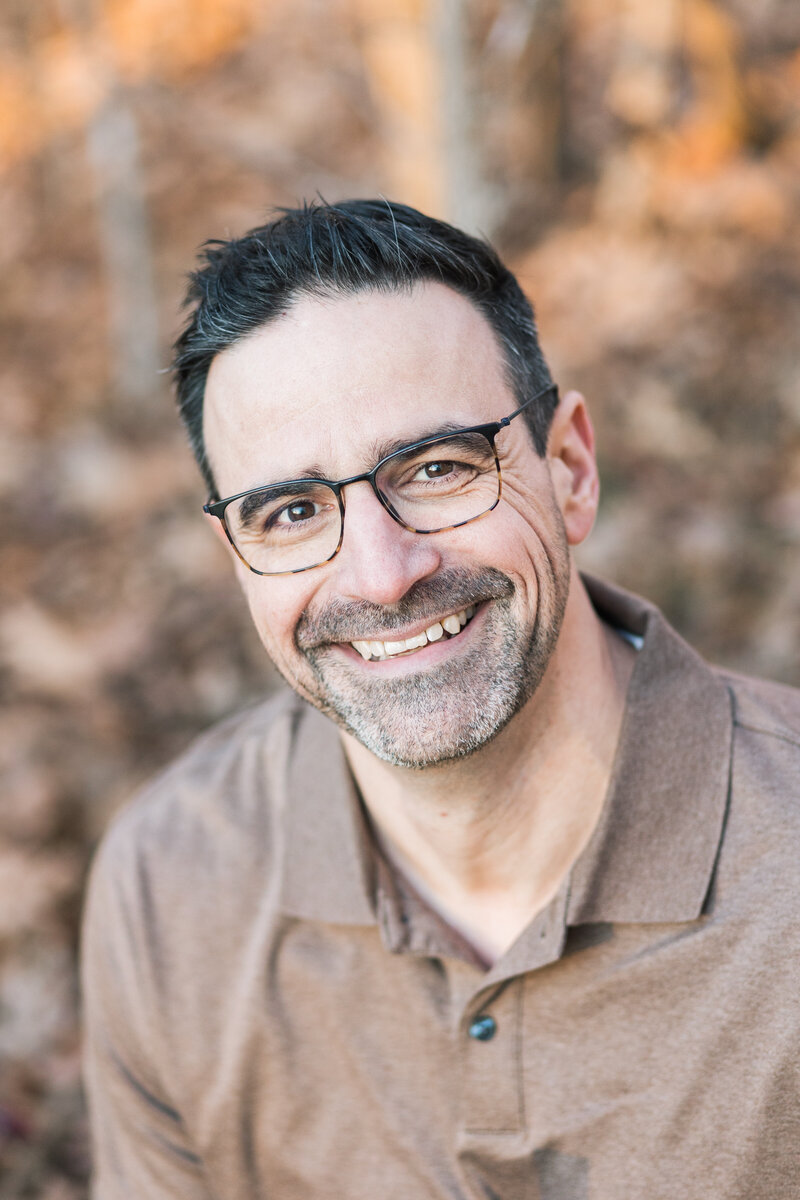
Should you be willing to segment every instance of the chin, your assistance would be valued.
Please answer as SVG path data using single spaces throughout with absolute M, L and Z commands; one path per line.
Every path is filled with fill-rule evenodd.
M 495 739 L 536 692 L 549 662 L 551 649 L 541 645 L 537 625 L 531 637 L 520 640 L 519 631 L 508 627 L 497 629 L 493 652 L 485 642 L 468 654 L 437 669 L 388 680 L 354 681 L 352 675 L 319 658 L 314 666 L 320 686 L 309 700 L 378 758 L 396 766 L 418 770 L 444 766 L 475 754 Z

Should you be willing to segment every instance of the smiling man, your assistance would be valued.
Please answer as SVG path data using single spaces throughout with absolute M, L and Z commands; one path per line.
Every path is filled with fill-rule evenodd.
M 95 861 L 85 924 L 84 977 L 96 1199 L 175 1198 L 595 1200 L 781 1198 L 796 1195 L 800 1130 L 797 882 L 800 698 L 792 689 L 725 676 L 704 664 L 646 602 L 577 573 L 570 550 L 589 535 L 599 498 L 592 429 L 582 396 L 558 395 L 539 347 L 531 310 L 516 281 L 486 244 L 399 204 L 357 201 L 292 210 L 236 241 L 212 244 L 191 286 L 192 314 L 176 349 L 177 397 L 210 492 L 206 516 L 228 549 L 263 644 L 290 688 L 207 734 L 119 817 Z

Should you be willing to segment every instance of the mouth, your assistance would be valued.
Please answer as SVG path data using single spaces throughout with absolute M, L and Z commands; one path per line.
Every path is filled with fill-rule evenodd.
M 478 606 L 470 605 L 465 608 L 441 617 L 425 629 L 414 635 L 404 639 L 392 640 L 355 640 L 349 643 L 366 662 L 376 662 L 413 655 L 432 643 L 453 639 L 458 636 L 474 617 Z

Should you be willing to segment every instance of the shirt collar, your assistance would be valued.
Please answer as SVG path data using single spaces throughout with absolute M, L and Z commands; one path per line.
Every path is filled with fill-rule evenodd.
M 728 690 L 708 666 L 671 628 L 654 605 L 589 576 L 583 578 L 598 613 L 611 624 L 644 636 L 628 690 L 625 713 L 611 781 L 601 819 L 571 875 L 565 918 L 570 925 L 591 922 L 677 922 L 694 919 L 701 913 L 719 848 L 729 788 L 732 717 Z M 281 895 L 281 910 L 290 915 L 332 923 L 365 925 L 376 923 L 376 859 L 367 825 L 335 724 L 303 703 L 296 721 L 288 768 Z
M 289 751 L 287 789 L 284 805 L 284 840 L 280 901 L 282 910 L 289 915 L 336 924 L 372 924 L 376 921 L 374 904 L 375 856 L 363 811 L 335 723 L 301 701 Z
M 677 922 L 695 919 L 701 913 L 718 853 L 728 801 L 733 722 L 730 693 L 710 667 L 681 639 L 654 605 L 591 577 L 583 577 L 596 610 L 607 622 L 644 636 L 629 686 L 620 738 L 603 813 L 588 846 L 574 868 L 567 919 L 570 924 L 589 922 Z

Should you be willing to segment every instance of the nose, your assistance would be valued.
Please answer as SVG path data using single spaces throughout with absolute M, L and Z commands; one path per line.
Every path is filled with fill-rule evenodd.
M 441 556 L 437 548 L 435 535 L 420 535 L 407 530 L 392 518 L 380 502 L 367 481 L 360 481 L 347 486 L 345 494 L 345 514 L 343 543 L 335 562 L 337 566 L 336 589 L 341 594 L 386 606 L 397 603 L 415 583 L 435 573 L 441 564 Z

